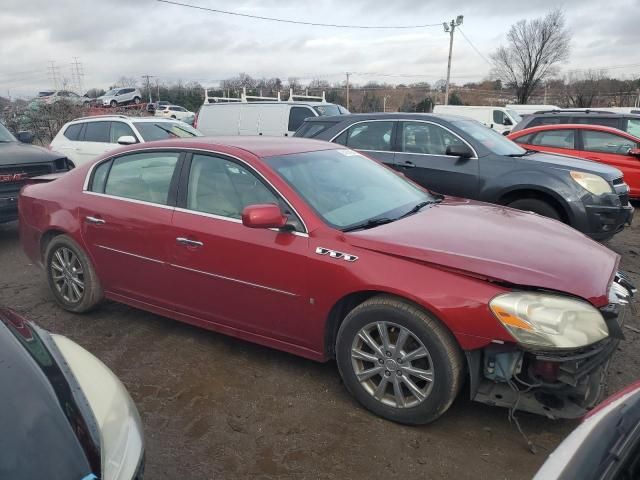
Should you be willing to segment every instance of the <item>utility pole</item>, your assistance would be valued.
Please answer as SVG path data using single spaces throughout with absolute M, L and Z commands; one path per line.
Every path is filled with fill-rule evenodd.
M 59 69 L 60 68 L 55 65 L 55 61 L 51 60 L 53 61 L 50 61 L 50 65 L 47 70 L 48 70 L 50 79 L 51 79 L 54 89 L 57 90 L 59 89 L 59 78 L 58 80 L 59 73 Z
M 151 78 L 155 77 L 152 75 L 146 74 L 141 76 L 144 79 L 146 79 L 146 85 L 149 99 L 149 103 L 152 103 L 151 91 L 150 86 L 150 78 Z
M 452 54 L 453 40 L 455 28 L 463 23 L 463 15 L 458 15 L 456 19 L 452 19 L 450 23 L 443 22 L 444 31 L 450 34 L 450 40 L 448 60 L 447 74 L 445 90 L 445 94 L 444 105 L 448 105 L 449 99 L 450 77 Z
M 349 108 L 349 82 L 350 72 L 346 72 L 346 105 L 347 111 Z

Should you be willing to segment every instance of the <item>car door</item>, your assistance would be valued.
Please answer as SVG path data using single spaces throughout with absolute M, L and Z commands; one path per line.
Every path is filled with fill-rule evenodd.
M 174 214 L 171 231 L 173 244 L 171 259 L 172 283 L 183 286 L 171 292 L 170 299 L 176 309 L 217 325 L 287 341 L 304 342 L 309 338 L 308 329 L 304 322 L 309 306 L 307 293 L 308 273 L 308 238 L 302 222 L 277 192 L 246 164 L 236 159 L 221 155 L 195 153 L 186 162 L 180 185 L 179 207 Z M 244 226 L 240 218 L 243 209 L 249 204 L 277 203 L 287 213 L 296 231 L 283 231 L 268 229 L 252 229 Z
M 170 248 L 174 245 L 170 231 L 171 219 L 174 209 L 178 174 L 181 161 L 181 154 L 172 150 L 124 154 L 98 164 L 93 169 L 83 195 L 84 199 L 79 208 L 79 215 L 82 220 L 81 234 L 92 258 L 102 286 L 107 292 L 160 306 L 172 286 L 167 275 L 167 261 Z
M 396 121 L 386 120 L 372 120 L 355 123 L 343 131 L 331 141 L 338 143 L 359 151 L 370 157 L 393 167 L 395 154 L 392 148 Z
M 581 131 L 581 143 L 580 147 L 582 155 L 586 158 L 608 164 L 617 168 L 623 172 L 625 182 L 629 185 L 631 197 L 636 198 L 640 197 L 640 157 L 629 154 L 630 150 L 636 149 L 640 148 L 640 143 L 625 136 L 602 131 L 587 129 Z
M 398 151 L 395 155 L 395 168 L 420 185 L 439 193 L 470 198 L 476 198 L 478 194 L 479 161 L 476 154 L 473 158 L 463 158 L 447 155 L 446 150 L 449 145 L 463 144 L 471 148 L 462 138 L 448 129 L 436 123 L 425 121 L 402 121 L 398 127 Z

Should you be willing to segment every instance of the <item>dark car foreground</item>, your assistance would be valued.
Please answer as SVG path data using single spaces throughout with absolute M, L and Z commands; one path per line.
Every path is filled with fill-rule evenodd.
M 363 152 L 397 170 L 424 187 L 439 193 L 489 202 L 535 213 L 561 221 L 597 240 L 607 240 L 631 222 L 634 211 L 628 200 L 629 189 L 620 170 L 609 166 L 565 156 L 527 151 L 496 132 L 473 120 L 448 115 L 377 113 L 307 119 L 294 136 L 331 141 Z
M 15 312 L 0 307 L 0 383 L 2 387 L 0 398 L 0 478 L 15 480 L 49 479 L 56 480 L 141 480 L 143 467 L 143 439 L 141 423 L 136 408 L 124 387 L 111 371 L 96 358 L 77 344 L 62 336 L 50 334 L 27 321 Z
M 71 167 L 66 157 L 58 153 L 51 152 L 43 148 L 18 141 L 4 126 L 0 123 L 0 223 L 17 220 L 18 216 L 17 206 L 20 189 L 31 177 L 66 171 Z M 24 132 L 24 139 L 30 141 L 31 136 Z
M 22 246 L 30 258 L 44 267 L 53 296 L 63 308 L 73 312 L 87 312 L 105 297 L 182 321 L 320 361 L 335 357 L 346 387 L 366 408 L 390 420 L 411 424 L 432 422 L 446 411 L 466 381 L 470 382 L 472 399 L 555 417 L 578 417 L 598 401 L 609 361 L 619 341 L 633 287 L 617 270 L 620 256 L 563 224 L 532 214 L 463 199 L 437 197 L 382 165 L 340 145 L 301 139 L 235 137 L 170 141 L 122 149 L 48 183 L 25 186 L 20 201 Z

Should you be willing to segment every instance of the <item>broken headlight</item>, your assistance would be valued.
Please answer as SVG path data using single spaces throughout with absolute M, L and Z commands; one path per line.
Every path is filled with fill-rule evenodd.
M 519 343 L 526 346 L 540 348 L 577 348 L 589 345 L 605 338 L 609 335 L 607 326 L 600 312 L 587 302 L 565 296 L 533 292 L 513 292 L 500 295 L 491 300 L 489 306 L 493 313 Z

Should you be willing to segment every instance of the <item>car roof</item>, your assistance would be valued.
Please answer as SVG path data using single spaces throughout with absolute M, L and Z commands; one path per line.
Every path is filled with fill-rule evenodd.
M 312 117 L 305 119 L 305 122 L 317 122 L 328 121 L 333 122 L 375 120 L 397 120 L 401 119 L 424 120 L 442 119 L 447 121 L 468 120 L 468 118 L 456 115 L 424 113 L 412 113 L 395 112 L 391 113 L 372 113 L 348 114 L 333 116 L 326 116 Z
M 513 137 L 518 137 L 530 133 L 549 130 L 566 130 L 570 129 L 591 130 L 596 130 L 613 134 L 636 138 L 632 135 L 626 132 L 613 127 L 595 124 L 548 124 L 544 125 L 540 125 L 526 128 L 513 133 Z
M 107 114 L 103 115 L 97 115 L 78 118 L 73 120 L 68 123 L 78 123 L 92 121 L 107 121 L 122 120 L 134 122 L 162 122 L 166 123 L 171 122 L 177 122 L 178 120 L 170 118 L 165 118 L 152 116 L 144 117 L 133 117 L 124 115 L 112 114 L 113 115 Z
M 214 151 L 223 148 L 240 149 L 259 157 L 266 157 L 316 151 L 346 149 L 343 145 L 317 140 L 303 138 L 285 137 L 247 136 L 222 136 L 220 137 L 197 137 L 177 139 L 172 139 L 136 144 L 139 148 L 162 147 L 180 148 L 210 150 Z M 129 150 L 136 150 L 135 146 Z
M 531 117 L 538 116 L 581 116 L 597 118 L 603 118 L 607 117 L 618 118 L 626 118 L 630 117 L 635 118 L 640 118 L 640 115 L 631 113 L 618 113 L 604 110 L 590 109 L 583 110 L 571 109 L 565 110 L 547 110 L 537 111 L 531 114 Z

